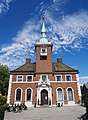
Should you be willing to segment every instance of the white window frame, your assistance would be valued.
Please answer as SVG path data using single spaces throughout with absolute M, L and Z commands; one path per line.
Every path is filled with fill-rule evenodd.
M 72 89 L 73 99 L 72 101 L 75 101 L 74 94 L 74 89 L 72 87 L 68 87 L 66 90 L 67 95 L 67 99 L 69 102 L 68 91 L 69 88 Z
M 61 82 L 62 80 L 62 75 L 55 75 L 55 79 L 57 82 Z M 61 81 L 57 81 L 57 76 L 61 76 Z
M 33 81 L 33 75 L 27 75 L 26 78 L 26 82 L 28 82 L 29 83 Z M 27 81 L 27 77 L 29 76 L 32 76 L 32 80 L 31 81 Z
M 33 93 L 33 89 L 29 87 L 27 88 L 26 87 L 25 94 L 25 101 L 27 102 L 31 102 L 32 100 Z M 32 89 L 31 90 L 31 99 L 29 100 L 27 100 L 27 89 Z
M 62 93 L 63 97 L 62 95 L 63 99 L 61 101 L 64 101 L 64 92 L 63 88 L 59 87 L 56 89 L 56 96 L 57 94 L 56 98 L 57 96 L 57 102 L 59 102 L 61 100 L 58 100 L 58 91 L 57 90 L 60 89 L 62 90 Z
M 15 96 L 14 100 L 17 102 L 23 101 L 22 100 L 22 95 L 23 91 L 22 88 L 19 87 L 15 89 Z M 21 89 L 21 100 L 19 101 L 16 100 L 16 97 L 17 89 Z
M 42 74 L 41 76 L 40 74 L 40 79 L 44 82 L 46 82 L 48 78 L 48 75 L 46 74 Z M 43 76 L 46 75 L 46 81 L 43 81 L 42 76 Z
M 41 48 L 40 53 L 41 56 L 47 56 L 47 47 L 43 47 L 45 48 Z M 42 52 L 42 49 L 45 49 L 45 52 Z
M 41 48 L 41 54 L 42 52 L 43 54 L 42 49 L 45 49 L 45 53 L 47 53 L 47 48 L 45 47 L 43 48 Z
M 72 81 L 72 76 L 71 74 L 66 74 L 68 75 L 65 75 L 65 81 L 69 82 L 71 81 Z M 70 76 L 71 78 L 71 80 L 70 81 L 67 80 L 66 77 L 67 76 Z
M 23 82 L 23 75 L 17 75 L 17 82 Z M 18 81 L 18 77 L 21 76 L 22 76 L 22 81 Z

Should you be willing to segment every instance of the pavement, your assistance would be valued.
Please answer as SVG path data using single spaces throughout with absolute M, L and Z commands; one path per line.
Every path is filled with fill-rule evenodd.
M 79 106 L 64 106 L 62 107 L 43 107 L 37 108 L 39 107 L 35 108 L 32 108 L 34 107 L 29 108 L 26 110 L 24 110 L 21 112 L 16 113 L 12 112 L 7 112 L 6 110 L 4 120 L 78 120 L 78 117 L 80 117 L 84 114 L 86 110 L 85 111 L 85 107 Z

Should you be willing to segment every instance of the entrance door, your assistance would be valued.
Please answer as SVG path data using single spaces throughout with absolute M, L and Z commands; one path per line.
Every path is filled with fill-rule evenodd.
M 45 105 L 48 104 L 48 91 L 44 89 L 44 90 L 41 91 L 41 105 Z

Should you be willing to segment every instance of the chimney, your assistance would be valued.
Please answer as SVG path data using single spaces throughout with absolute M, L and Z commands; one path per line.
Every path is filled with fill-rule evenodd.
M 31 62 L 31 59 L 30 58 L 26 58 L 26 64 Z
M 62 63 L 62 58 L 58 58 L 57 61 L 58 62 Z

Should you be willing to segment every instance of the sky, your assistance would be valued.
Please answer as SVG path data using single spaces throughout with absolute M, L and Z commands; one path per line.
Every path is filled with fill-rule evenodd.
M 46 17 L 45 18 L 45 23 L 47 35 L 48 40 L 52 42 L 53 44 L 53 52 L 52 50 L 53 57 L 52 57 L 54 62 L 58 60 L 56 59 L 62 57 L 64 63 L 73 68 L 79 70 L 80 82 L 82 84 L 88 82 L 88 0 L 0 0 L 0 63 L 6 65 L 12 70 L 20 66 L 25 63 L 25 59 L 29 57 L 31 58 L 32 62 L 36 62 L 35 51 L 35 43 L 40 39 L 41 35 L 42 20 L 42 16 Z

